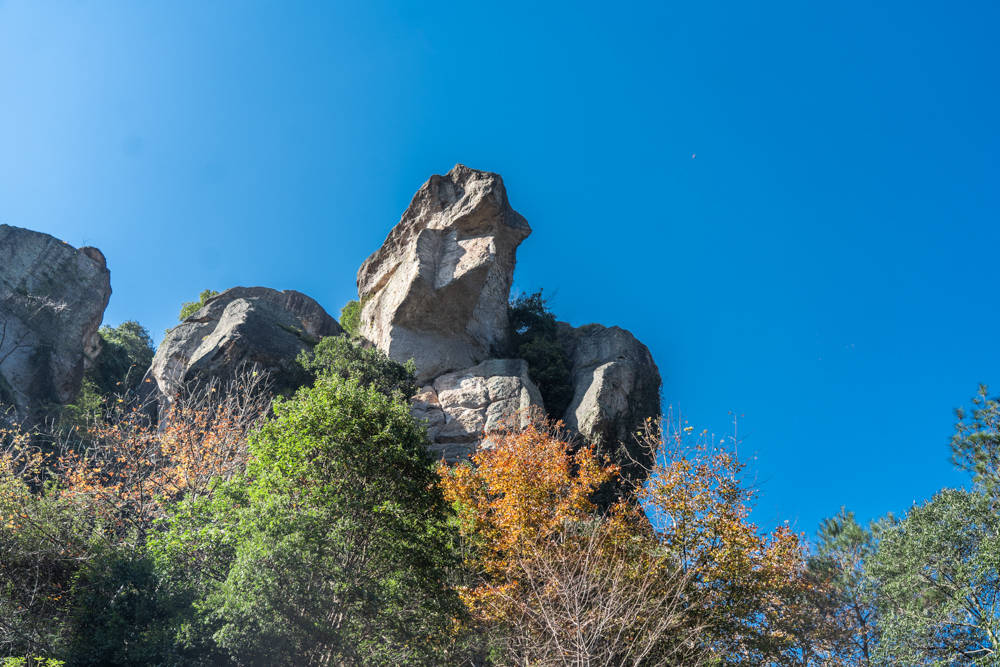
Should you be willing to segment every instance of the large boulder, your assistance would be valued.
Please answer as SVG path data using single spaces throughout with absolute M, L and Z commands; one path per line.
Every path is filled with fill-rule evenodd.
M 202 308 L 169 331 L 157 351 L 147 377 L 155 382 L 162 401 L 169 403 L 185 384 L 196 381 L 228 380 L 242 366 L 254 366 L 269 373 L 275 392 L 292 391 L 308 379 L 296 360 L 300 352 L 311 349 L 322 337 L 344 333 L 339 324 L 312 298 L 293 290 L 282 291 L 261 287 L 234 287 L 208 300 Z
M 457 165 L 444 176 L 434 175 L 418 190 L 407 210 L 381 247 L 363 263 L 356 278 L 362 307 L 359 333 L 398 361 L 415 360 L 418 382 L 424 382 L 455 369 L 467 368 L 483 360 L 504 355 L 509 340 L 507 305 L 514 269 L 516 248 L 531 230 L 526 220 L 510 206 L 501 176 Z
M 101 346 L 98 330 L 111 294 L 110 275 L 104 256 L 98 249 L 89 247 L 77 249 L 47 234 L 0 224 L 0 403 L 14 406 L 21 417 L 52 404 L 64 404 L 73 401 L 79 391 L 85 370 L 100 352 Z
M 411 411 L 416 418 L 426 422 L 433 456 L 452 462 L 466 458 L 474 452 L 485 435 L 497 429 L 523 427 L 538 415 L 542 405 L 542 399 L 536 387 L 529 377 L 527 363 L 519 359 L 490 359 L 470 368 L 442 375 L 421 389 L 413 399 Z
M 563 418 L 568 428 L 575 431 L 621 465 L 626 476 L 642 475 L 642 468 L 650 464 L 649 453 L 642 448 L 636 437 L 646 419 L 659 417 L 661 377 L 648 349 L 628 331 L 615 326 L 609 327 L 593 324 L 575 328 L 565 323 L 559 323 L 559 338 L 571 361 L 574 396 Z

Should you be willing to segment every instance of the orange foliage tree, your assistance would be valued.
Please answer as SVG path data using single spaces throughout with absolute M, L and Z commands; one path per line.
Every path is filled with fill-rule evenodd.
M 670 555 L 661 550 L 646 519 L 634 504 L 620 502 L 604 513 L 590 500 L 597 488 L 618 478 L 618 468 L 601 459 L 590 446 L 574 448 L 553 428 L 533 426 L 491 434 L 489 444 L 477 452 L 470 463 L 439 467 L 445 494 L 457 509 L 465 545 L 465 562 L 471 578 L 461 590 L 465 602 L 484 628 L 500 628 L 493 638 L 496 647 L 513 664 L 673 664 L 689 662 L 704 651 L 696 639 L 700 625 L 691 615 L 692 599 L 687 578 Z
M 456 507 L 465 539 L 465 558 L 472 578 L 462 591 L 470 610 L 486 626 L 506 628 L 497 641 L 512 661 L 521 664 L 688 664 L 708 661 L 717 664 L 809 663 L 803 648 L 811 593 L 801 540 L 784 525 L 764 533 L 748 518 L 754 494 L 741 480 L 743 466 L 731 450 L 713 445 L 707 434 L 692 435 L 692 428 L 669 423 L 665 435 L 651 421 L 638 439 L 651 453 L 647 480 L 625 490 L 625 498 L 603 512 L 590 501 L 596 489 L 609 482 L 621 482 L 616 469 L 587 446 L 574 447 L 554 429 L 537 427 L 494 434 L 469 463 L 438 467 L 446 496 Z
M 635 496 L 647 512 L 663 547 L 677 558 L 680 566 L 691 577 L 691 584 L 701 592 L 703 617 L 717 660 L 723 664 L 764 664 L 774 660 L 785 664 L 801 662 L 814 584 L 807 575 L 803 539 L 784 524 L 764 533 L 749 517 L 756 492 L 741 480 L 745 465 L 738 459 L 733 447 L 715 441 L 705 430 L 698 434 L 683 422 L 667 418 L 664 429 L 649 421 L 639 440 L 654 454 L 646 483 L 635 489 Z
M 183 497 L 193 497 L 207 493 L 212 480 L 230 478 L 245 467 L 247 455 L 247 436 L 260 422 L 269 406 L 265 374 L 250 370 L 238 374 L 229 384 L 210 383 L 193 389 L 175 399 L 158 423 L 151 420 L 146 406 L 120 401 L 106 416 L 64 443 L 59 452 L 50 458 L 50 469 L 56 480 L 59 493 L 66 498 L 86 498 L 106 526 L 117 531 L 136 529 L 143 534 L 163 512 L 164 505 Z

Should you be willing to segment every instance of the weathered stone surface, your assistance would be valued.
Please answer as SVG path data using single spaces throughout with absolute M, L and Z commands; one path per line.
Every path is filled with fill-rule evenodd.
M 647 418 L 659 417 L 661 377 L 648 349 L 629 332 L 618 327 L 605 327 L 594 324 L 576 328 L 561 322 L 559 328 L 560 340 L 572 362 L 573 398 L 564 416 L 565 424 L 619 462 L 627 475 L 638 474 L 640 466 L 633 465 L 631 460 L 636 459 L 645 464 L 649 463 L 636 442 L 635 433 Z
M 456 165 L 446 176 L 435 175 L 418 190 L 407 210 L 381 247 L 365 261 L 358 272 L 357 283 L 362 306 L 360 334 L 400 362 L 414 358 L 418 382 L 425 382 L 451 370 L 470 367 L 478 362 L 504 353 L 509 339 L 507 305 L 514 269 L 516 248 L 531 231 L 527 221 L 510 206 L 500 175 Z
M 97 332 L 111 293 L 110 276 L 103 254 L 95 248 L 75 248 L 47 234 L 0 224 L 0 402 L 13 405 L 22 417 L 45 405 L 69 403 L 77 396 L 86 367 L 100 352 L 100 338 Z
M 293 290 L 282 291 L 261 287 L 234 287 L 212 298 L 198 311 L 170 330 L 158 349 L 147 377 L 156 381 L 161 398 L 169 402 L 185 383 L 196 380 L 228 379 L 242 364 L 255 365 L 270 373 L 276 391 L 289 391 L 300 385 L 307 378 L 295 359 L 301 351 L 311 349 L 322 337 L 343 333 L 341 327 L 321 306 L 308 296 Z
M 475 451 L 484 435 L 502 426 L 527 426 L 542 406 L 541 396 L 528 375 L 527 362 L 517 359 L 490 359 L 470 368 L 445 374 L 423 387 L 413 400 L 411 411 L 417 419 L 426 420 L 434 457 L 453 462 L 469 456 Z
M 359 334 L 400 362 L 413 358 L 421 391 L 412 401 L 412 414 L 427 421 L 434 454 L 455 461 L 474 452 L 483 438 L 500 420 L 521 413 L 526 421 L 543 403 L 523 360 L 498 358 L 509 354 L 508 302 L 518 246 L 532 231 L 524 218 L 511 208 L 500 176 L 458 165 L 445 176 L 434 176 L 418 190 L 410 205 L 381 247 L 364 262 L 357 275 L 361 310 Z M 659 416 L 660 375 L 646 347 L 624 329 L 591 325 L 577 329 L 561 323 L 559 338 L 571 361 L 574 397 L 563 419 L 571 430 L 627 466 L 630 455 L 637 455 L 634 433 L 646 418 Z

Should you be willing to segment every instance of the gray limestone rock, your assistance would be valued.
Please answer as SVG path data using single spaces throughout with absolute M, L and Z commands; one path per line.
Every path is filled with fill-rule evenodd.
M 111 294 L 110 275 L 104 256 L 98 249 L 89 247 L 77 249 L 47 234 L 0 224 L 0 403 L 12 404 L 21 418 L 52 404 L 66 404 L 76 398 L 85 371 L 100 352 L 101 344 L 98 330 Z
M 526 220 L 511 207 L 500 175 L 456 165 L 446 176 L 435 175 L 418 190 L 407 210 L 379 249 L 364 262 L 356 279 L 361 303 L 360 334 L 400 362 L 415 360 L 418 381 L 424 383 L 451 370 L 470 367 L 478 362 L 505 353 L 509 338 L 507 304 L 514 269 L 516 248 L 531 230 Z
M 275 390 L 281 392 L 293 390 L 308 379 L 295 360 L 301 351 L 310 350 L 322 337 L 344 333 L 342 328 L 321 306 L 308 296 L 293 290 L 282 291 L 261 287 L 234 287 L 212 298 L 198 311 L 170 330 L 158 349 L 147 377 L 155 381 L 161 398 L 169 403 L 185 383 L 193 381 L 226 380 L 242 365 L 254 365 L 270 373 Z

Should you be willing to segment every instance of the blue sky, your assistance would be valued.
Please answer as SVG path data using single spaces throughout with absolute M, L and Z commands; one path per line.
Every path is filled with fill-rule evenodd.
M 754 517 L 764 526 L 786 520 L 808 533 L 844 504 L 866 519 L 903 509 L 941 487 L 965 482 L 947 461 L 953 408 L 966 402 L 980 382 L 1000 384 L 996 255 L 1000 244 L 1000 87 L 998 83 L 1000 4 L 985 2 L 778 2 L 598 3 L 0 2 L 0 222 L 48 232 L 74 245 L 95 244 L 108 256 L 114 292 L 105 321 L 139 320 L 159 338 L 181 305 L 203 289 L 253 284 L 302 290 L 334 313 L 355 293 L 355 269 L 383 240 L 421 182 L 458 162 L 503 174 L 513 204 L 535 228 L 519 252 L 516 288 L 551 292 L 557 315 L 577 325 L 593 321 L 627 327 L 650 347 L 664 375 L 664 397 L 698 427 L 726 434 L 733 412 L 762 495 Z

